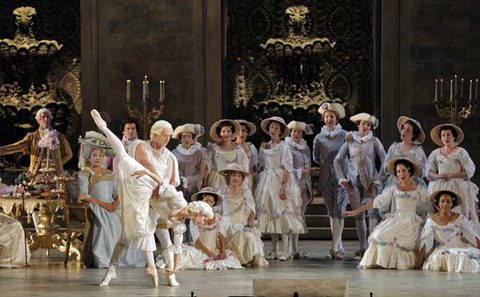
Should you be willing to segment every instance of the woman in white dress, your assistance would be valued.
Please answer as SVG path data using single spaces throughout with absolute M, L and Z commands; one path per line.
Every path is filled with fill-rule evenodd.
M 441 211 L 428 218 L 422 232 L 421 238 L 420 251 L 418 256 L 416 268 L 420 269 L 423 263 L 423 269 L 433 271 L 464 272 L 478 273 L 480 269 L 480 237 L 476 234 L 470 221 L 463 215 L 452 211 L 452 207 L 459 207 L 462 203 L 462 197 L 454 192 L 443 190 L 432 193 L 431 198 L 432 204 Z M 424 263 L 425 255 L 429 256 Z
M 291 150 L 288 144 L 280 139 L 289 135 L 289 129 L 283 119 L 277 116 L 265 119 L 261 123 L 262 130 L 266 133 L 270 135 L 271 139 L 268 143 L 263 143 L 261 147 L 259 155 L 260 171 L 259 181 L 255 193 L 257 211 L 258 227 L 260 232 L 271 234 L 273 251 L 266 259 L 278 259 L 282 261 L 288 260 L 290 253 L 290 234 L 301 233 L 306 232 L 304 223 L 300 213 L 301 202 L 301 194 L 292 174 L 293 170 L 293 158 Z M 282 238 L 282 250 L 278 253 L 278 240 L 280 234 Z
M 425 171 L 425 167 L 427 159 L 424 149 L 421 145 L 425 139 L 425 134 L 420 124 L 417 120 L 404 116 L 400 116 L 397 122 L 397 128 L 401 137 L 402 142 L 394 142 L 389 148 L 382 168 L 382 172 L 385 177 L 384 188 L 387 188 L 394 184 L 398 184 L 398 178 L 394 175 L 386 175 L 386 165 L 391 159 L 401 157 L 409 158 L 419 164 L 422 171 L 421 175 L 415 178 L 416 183 L 426 187 L 426 182 L 422 179 L 426 176 Z
M 156 249 L 154 234 L 156 227 L 156 222 L 150 219 L 149 214 L 149 204 L 150 198 L 156 198 L 158 192 L 156 190 L 158 186 L 163 184 L 162 178 L 148 170 L 133 158 L 128 155 L 122 143 L 107 126 L 105 121 L 101 117 L 97 110 L 92 110 L 91 114 L 98 128 L 104 133 L 111 144 L 119 160 L 118 166 L 119 170 L 119 198 L 122 206 L 121 211 L 122 233 L 120 238 L 115 246 L 106 274 L 98 286 L 108 286 L 110 282 L 116 278 L 116 268 L 123 257 L 130 244 L 146 252 L 147 266 L 145 271 L 151 278 L 154 286 L 158 286 L 158 276 L 154 260 L 153 253 Z M 213 217 L 213 213 L 210 207 L 201 207 L 189 204 L 189 205 L 172 213 L 171 221 L 175 221 L 189 217 L 193 218 L 194 222 L 201 223 L 207 218 Z
M 81 201 L 87 202 L 94 215 L 93 224 L 89 233 L 93 236 L 89 236 L 85 243 L 84 254 L 84 262 L 87 267 L 107 268 L 115 246 L 121 235 L 122 226 L 120 220 L 120 214 L 119 207 L 121 208 L 120 202 L 117 193 L 117 185 L 114 174 L 104 166 L 108 151 L 111 150 L 111 146 L 107 139 L 100 133 L 93 131 L 87 131 L 85 138 L 78 139 L 81 145 L 80 152 L 84 153 L 79 158 L 89 159 L 85 163 L 89 165 L 79 172 L 77 182 Z M 125 256 L 119 264 L 120 266 L 145 265 L 145 254 L 134 247 L 129 247 Z
M 292 152 L 293 160 L 293 176 L 301 192 L 301 197 L 302 199 L 300 211 L 304 223 L 305 221 L 305 215 L 308 204 L 312 202 L 313 198 L 312 182 L 311 177 L 311 151 L 303 137 L 305 135 L 311 135 L 313 132 L 310 126 L 303 122 L 291 121 L 288 125 L 290 132 L 290 136 L 285 138 L 285 142 L 289 145 Z M 291 235 L 292 254 L 294 259 L 300 259 L 300 254 L 298 250 L 298 243 L 299 235 L 297 233 Z M 302 253 L 302 257 L 307 257 L 307 253 Z
M 206 220 L 203 225 L 196 225 L 191 222 L 190 225 L 194 246 L 190 246 L 184 245 L 177 265 L 177 269 L 199 269 L 214 270 L 241 269 L 243 268 L 233 252 L 230 250 L 226 249 L 226 232 L 227 224 L 220 214 L 216 213 L 211 219 Z M 216 193 L 215 189 L 211 188 L 205 188 L 191 197 L 195 204 L 197 201 L 206 203 L 211 207 L 219 206 L 223 200 L 222 196 Z M 162 267 L 164 265 L 161 260 L 156 266 Z
M 463 202 L 461 206 L 455 208 L 454 211 L 462 213 L 468 219 L 472 222 L 475 232 L 480 235 L 480 225 L 477 213 L 477 205 L 478 199 L 477 197 L 479 189 L 474 183 L 470 181 L 475 172 L 475 165 L 466 150 L 459 146 L 464 137 L 463 131 L 459 127 L 449 124 L 444 124 L 436 126 L 432 129 L 430 134 L 433 141 L 441 147 L 433 151 L 428 158 L 427 163 L 427 169 L 429 184 L 428 186 L 429 194 L 439 190 L 449 190 L 458 194 L 463 198 Z
M 392 212 L 386 215 L 386 217 L 375 229 L 369 237 L 369 246 L 364 255 L 359 265 L 361 268 L 373 268 L 378 267 L 390 269 L 410 269 L 415 267 L 416 262 L 416 250 L 421 229 L 420 225 L 423 220 L 417 213 L 429 207 L 429 198 L 426 189 L 415 183 L 414 178 L 421 175 L 421 170 L 418 164 L 411 160 L 406 158 L 393 158 L 387 165 L 387 173 L 397 176 L 399 183 L 386 189 L 372 201 L 356 210 L 344 212 L 346 216 L 356 216 L 359 212 L 367 210 L 371 208 L 382 208 L 392 204 Z
M 258 151 L 252 142 L 247 142 L 247 138 L 255 134 L 256 130 L 256 126 L 252 123 L 245 120 L 239 119 L 235 120 L 240 124 L 240 131 L 237 136 L 235 143 L 243 148 L 248 157 L 249 163 L 249 169 L 250 175 L 247 176 L 245 183 L 253 193 L 255 186 L 257 182 L 258 158 Z
M 348 201 L 345 191 L 338 183 L 333 164 L 334 160 L 345 141 L 347 133 L 338 122 L 345 117 L 345 110 L 341 103 L 326 103 L 322 104 L 318 111 L 320 113 L 325 124 L 321 129 L 320 133 L 316 135 L 313 144 L 313 159 L 320 167 L 320 173 L 319 186 L 324 199 L 330 221 L 330 227 L 332 234 L 332 246 L 329 253 L 328 258 L 333 259 L 344 259 L 344 250 L 342 242 L 342 236 L 344 225 L 343 213 L 346 209 Z M 347 159 L 340 166 L 346 168 Z
M 205 184 L 218 190 L 226 185 L 226 181 L 223 175 L 219 174 L 218 171 L 226 167 L 228 164 L 235 163 L 239 164 L 245 168 L 249 168 L 249 160 L 247 155 L 241 146 L 236 145 L 232 140 L 235 139 L 241 128 L 239 123 L 233 120 L 226 119 L 222 119 L 213 124 L 210 130 L 210 137 L 218 143 L 212 144 L 207 151 L 205 163 L 206 163 Z
M 261 234 L 255 226 L 254 220 L 255 216 L 255 205 L 252 193 L 249 188 L 242 187 L 244 182 L 250 174 L 250 173 L 236 164 L 231 164 L 219 172 L 225 175 L 228 185 L 220 190 L 219 194 L 225 198 L 222 204 L 222 212 L 228 223 L 227 232 L 227 248 L 234 252 L 242 265 L 260 267 L 266 266 L 270 263 L 264 259 L 264 245 L 261 239 Z
M 31 254 L 27 244 L 25 244 L 25 235 L 23 227 L 19 221 L 0 212 L 0 267 L 9 268 L 25 267 L 26 263 L 30 261 Z

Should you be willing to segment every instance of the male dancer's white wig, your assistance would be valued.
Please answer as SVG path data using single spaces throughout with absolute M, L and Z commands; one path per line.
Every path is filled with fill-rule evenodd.
M 168 122 L 164 120 L 160 120 L 156 122 L 155 122 L 151 128 L 150 131 L 150 138 L 152 141 L 154 134 L 160 135 L 164 128 L 165 129 L 169 129 L 173 134 L 173 129 L 172 125 Z

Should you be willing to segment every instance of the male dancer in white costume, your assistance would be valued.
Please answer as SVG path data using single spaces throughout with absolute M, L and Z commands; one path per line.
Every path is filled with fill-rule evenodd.
M 166 147 L 172 135 L 173 131 L 171 124 L 166 121 L 160 120 L 155 123 L 151 128 L 150 133 L 150 141 L 137 142 L 129 147 L 129 155 L 133 157 L 146 168 L 155 173 L 163 180 L 163 184 L 157 188 L 159 199 L 152 199 L 150 205 L 150 218 L 154 223 L 160 218 L 167 220 L 171 212 L 186 206 L 187 204 L 182 192 L 177 192 L 175 188 L 180 184 L 180 180 L 178 168 L 178 163 L 174 155 Z M 182 250 L 181 245 L 183 241 L 183 234 L 186 230 L 186 225 L 182 222 L 176 222 L 173 227 L 174 237 L 173 245 L 169 233 L 167 229 L 156 229 L 155 233 L 160 242 L 162 249 L 161 254 L 166 263 L 167 277 L 167 282 L 169 286 L 178 286 L 174 272 L 176 269 L 174 258 L 179 256 Z

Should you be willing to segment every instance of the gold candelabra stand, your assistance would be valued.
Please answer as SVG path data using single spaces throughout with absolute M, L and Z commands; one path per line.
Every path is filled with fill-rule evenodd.
M 464 78 L 461 79 L 460 88 L 458 88 L 458 78 L 456 74 L 454 78 L 450 80 L 450 89 L 446 88 L 449 93 L 448 97 L 443 95 L 443 79 L 435 79 L 435 95 L 434 102 L 436 111 L 440 118 L 447 119 L 449 123 L 458 126 L 462 121 L 471 117 L 476 111 L 477 106 L 478 84 L 478 79 L 475 80 L 475 96 L 473 96 L 473 79 L 470 80 L 468 96 L 464 96 Z M 438 89 L 439 81 L 440 83 L 440 88 Z
M 131 99 L 131 80 L 127 80 L 127 89 L 126 104 L 129 115 L 131 117 L 139 119 L 143 130 L 143 139 L 148 139 L 148 134 L 149 128 L 153 122 L 160 118 L 163 114 L 164 109 L 165 105 L 165 81 L 160 79 L 159 84 L 159 96 L 158 100 L 152 101 L 150 100 L 149 91 L 149 81 L 147 75 L 142 82 L 143 87 L 142 100 L 141 102 L 134 102 Z

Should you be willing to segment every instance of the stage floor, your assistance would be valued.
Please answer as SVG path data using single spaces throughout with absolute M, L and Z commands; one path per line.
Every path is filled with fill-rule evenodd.
M 330 278 L 347 278 L 349 285 L 349 296 L 370 296 L 371 291 L 375 297 L 394 296 L 480 296 L 480 274 L 462 274 L 438 272 L 382 270 L 378 269 L 372 270 L 356 269 L 358 262 L 351 258 L 357 245 L 354 241 L 346 241 L 347 259 L 342 261 L 332 261 L 325 258 L 329 247 L 329 241 L 300 241 L 300 249 L 308 252 L 310 258 L 286 262 L 270 261 L 270 267 L 261 269 L 251 268 L 241 270 L 219 271 L 179 271 L 177 278 L 181 285 L 177 288 L 167 287 L 165 277 L 160 276 L 160 287 L 153 288 L 150 280 L 141 268 L 118 269 L 118 279 L 108 287 L 100 288 L 95 285 L 102 279 L 106 269 L 84 269 L 72 259 L 67 268 L 63 268 L 63 255 L 56 251 L 47 259 L 42 249 L 33 253 L 30 267 L 17 269 L 0 269 L 0 296 L 60 296 L 64 297 L 87 296 L 190 296 L 192 290 L 196 296 L 248 296 L 252 294 L 252 280 L 260 278 L 274 279 L 293 278 L 303 279 Z M 266 242 L 267 249 L 270 242 Z

